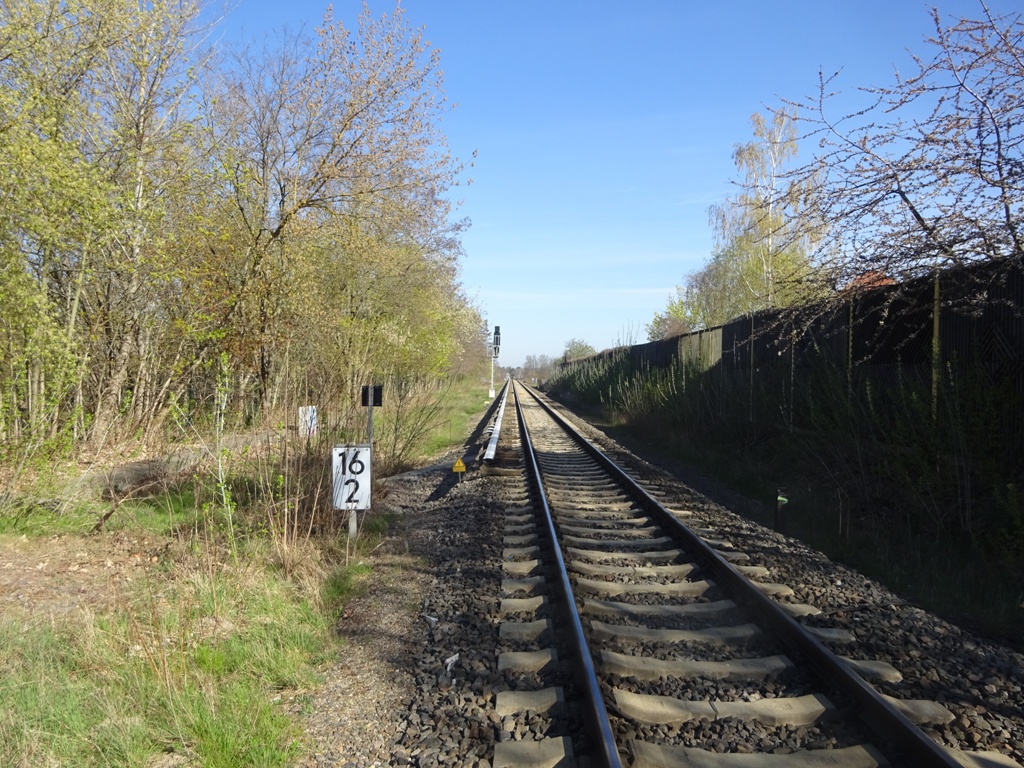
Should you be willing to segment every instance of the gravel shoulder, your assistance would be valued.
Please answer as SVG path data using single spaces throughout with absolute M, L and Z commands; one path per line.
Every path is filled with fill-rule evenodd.
M 390 766 L 393 740 L 402 712 L 402 702 L 412 695 L 415 685 L 410 666 L 414 650 L 420 643 L 418 623 L 423 621 L 419 609 L 431 581 L 412 555 L 394 552 L 382 552 L 363 559 L 372 566 L 371 583 L 366 594 L 349 602 L 337 627 L 338 634 L 345 644 L 338 657 L 324 672 L 324 682 L 316 691 L 300 692 L 291 702 L 290 709 L 303 725 L 308 752 L 296 765 L 304 768 L 315 766 Z
M 464 590 L 452 580 L 464 569 L 452 565 L 468 557 L 475 548 L 483 559 L 494 555 L 490 552 L 482 553 L 469 539 L 478 527 L 470 517 L 460 514 L 462 497 L 471 506 L 474 495 L 459 492 L 472 484 L 455 486 L 449 461 L 388 479 L 384 483 L 383 501 L 375 507 L 396 521 L 378 548 L 360 559 L 371 567 L 362 596 L 349 601 L 336 629 L 343 645 L 336 660 L 324 671 L 324 681 L 317 690 L 299 693 L 289 706 L 304 727 L 307 755 L 296 764 L 300 768 L 335 766 L 354 768 L 421 764 L 420 756 L 430 749 L 445 725 L 434 720 L 437 701 L 429 695 L 444 687 L 448 649 L 460 644 L 439 642 L 440 637 L 459 633 L 449 620 L 460 612 L 449 612 L 437 603 Z M 449 548 L 455 541 L 460 550 L 454 558 Z

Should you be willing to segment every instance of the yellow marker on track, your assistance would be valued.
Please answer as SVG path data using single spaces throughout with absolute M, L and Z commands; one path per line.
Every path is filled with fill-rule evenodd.
M 466 466 L 462 459 L 458 458 L 455 462 L 453 466 L 453 471 L 459 474 L 459 479 L 461 483 L 462 475 L 466 470 Z

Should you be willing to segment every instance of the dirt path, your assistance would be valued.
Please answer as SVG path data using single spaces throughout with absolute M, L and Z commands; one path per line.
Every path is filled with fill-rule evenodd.
M 144 534 L 118 532 L 91 536 L 54 536 L 41 539 L 10 535 L 0 536 L 0 617 L 27 621 L 51 621 L 78 611 L 99 611 L 116 606 L 122 588 L 139 579 L 157 564 L 169 545 L 169 540 Z

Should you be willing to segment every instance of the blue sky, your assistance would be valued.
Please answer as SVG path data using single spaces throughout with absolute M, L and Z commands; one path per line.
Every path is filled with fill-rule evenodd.
M 929 6 L 948 16 L 981 16 L 978 0 L 924 3 L 917 0 L 779 0 L 775 2 L 660 0 L 547 0 L 404 0 L 407 17 L 441 53 L 446 93 L 459 106 L 442 123 L 454 154 L 467 159 L 477 150 L 471 185 L 455 191 L 472 226 L 464 236 L 463 285 L 492 325 L 501 325 L 501 364 L 519 366 L 527 354 L 560 356 L 568 339 L 580 338 L 598 349 L 646 340 L 645 326 L 687 274 L 700 268 L 714 245 L 706 211 L 730 193 L 733 145 L 751 140 L 750 114 L 816 92 L 819 70 L 843 70 L 837 85 L 854 104 L 858 87 L 891 83 L 896 70 L 908 75 L 914 68 L 906 49 L 931 56 L 922 40 L 933 31 Z M 239 0 L 221 26 L 227 40 L 260 36 L 281 27 L 316 26 L 327 4 L 311 0 Z M 335 16 L 348 24 L 359 13 L 361 2 L 335 1 Z M 992 12 L 1019 12 L 1019 0 L 987 0 Z M 373 11 L 388 11 L 394 3 L 371 0 Z

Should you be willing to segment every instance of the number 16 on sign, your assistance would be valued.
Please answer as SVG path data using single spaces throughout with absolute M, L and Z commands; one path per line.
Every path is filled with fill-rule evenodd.
M 365 510 L 370 508 L 371 496 L 371 448 L 367 443 L 357 445 L 337 445 L 332 449 L 333 497 L 334 508 L 338 510 L 350 510 L 349 527 L 349 536 L 355 538 L 357 526 L 357 510 Z

